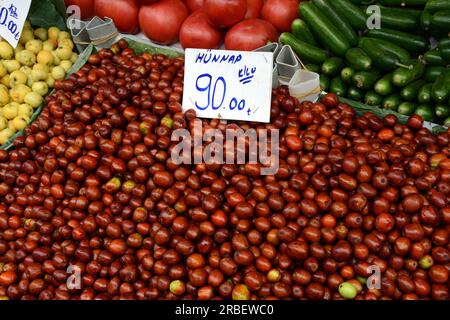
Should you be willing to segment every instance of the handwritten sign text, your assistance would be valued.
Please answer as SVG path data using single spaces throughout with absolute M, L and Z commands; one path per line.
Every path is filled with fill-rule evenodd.
M 31 0 L 22 0 L 18 1 L 10 0 L 4 0 L 0 2 L 0 36 L 10 43 L 14 48 L 16 47 L 20 38 L 25 21 L 31 4 Z
M 185 53 L 185 70 L 183 104 L 183 111 L 194 109 L 199 117 L 264 122 L 270 122 L 272 71 L 272 53 L 260 52 L 248 52 L 196 49 L 187 49 Z

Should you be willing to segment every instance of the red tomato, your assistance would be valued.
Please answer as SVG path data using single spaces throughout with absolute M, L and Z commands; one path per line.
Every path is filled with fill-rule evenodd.
M 219 27 L 224 28 L 229 27 L 244 19 L 246 13 L 247 7 L 247 0 L 205 0 L 204 5 L 204 9 L 208 17 L 209 22 L 213 25 Z
M 184 2 L 190 13 L 192 13 L 203 7 L 204 1 L 205 0 L 184 0 Z
M 75 5 L 79 7 L 81 12 L 81 19 L 85 19 L 90 18 L 94 16 L 94 1 L 92 0 L 65 0 L 65 4 L 67 8 L 71 5 Z
M 181 26 L 188 16 L 188 10 L 181 0 L 162 0 L 162 1 L 140 7 L 139 16 L 139 25 L 148 38 L 156 42 L 163 44 L 171 44 L 177 41 Z
M 95 0 L 95 14 L 102 18 L 108 17 L 113 20 L 118 30 L 124 33 L 136 33 L 138 30 L 138 18 L 139 6 L 136 0 Z
M 144 5 L 156 2 L 159 0 L 138 0 L 138 1 L 140 5 Z
M 261 15 L 263 19 L 273 24 L 279 32 L 285 32 L 291 30 L 291 25 L 292 21 L 298 17 L 298 10 L 299 0 L 267 0 L 264 4 L 262 10 Z
M 229 50 L 237 50 L 250 51 L 260 47 L 266 45 L 269 40 L 274 42 L 277 41 L 278 34 L 275 28 L 269 22 L 259 19 L 247 19 L 233 26 L 227 33 L 225 37 L 225 48 Z
M 263 0 L 247 0 L 247 11 L 245 17 L 245 19 L 249 19 L 258 18 L 260 17 L 261 11 L 263 4 Z
M 192 48 L 213 49 L 219 47 L 221 43 L 223 35 L 220 29 L 214 27 L 209 24 L 206 14 L 201 10 L 199 10 L 189 16 L 184 22 L 181 28 L 180 33 L 180 42 L 183 48 Z

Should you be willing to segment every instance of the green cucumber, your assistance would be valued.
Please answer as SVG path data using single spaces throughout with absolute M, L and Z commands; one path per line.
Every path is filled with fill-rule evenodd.
M 425 83 L 419 90 L 417 100 L 422 104 L 427 104 L 431 102 L 432 101 L 432 97 L 431 93 L 432 85 L 431 83 Z
M 417 106 L 414 112 L 415 114 L 419 115 L 426 121 L 433 121 L 435 117 L 435 114 L 432 106 L 428 105 L 420 105 L 418 106 Z
M 450 116 L 450 106 L 441 104 L 437 104 L 435 108 L 435 115 L 440 118 L 446 118 Z
M 320 86 L 322 90 L 323 91 L 327 91 L 329 87 L 330 83 L 330 79 L 329 77 L 324 75 L 320 75 L 319 82 L 320 80 Z
M 364 12 L 357 6 L 348 0 L 331 0 L 330 3 L 340 16 L 344 17 L 350 24 L 354 28 L 361 31 L 366 29 L 366 16 Z
M 392 84 L 392 73 L 390 73 L 385 75 L 375 83 L 374 87 L 374 91 L 378 94 L 384 96 L 392 94 L 394 92 L 394 88 Z
M 296 38 L 309 44 L 313 46 L 318 46 L 318 45 L 308 26 L 303 20 L 299 19 L 295 19 L 292 23 L 291 28 L 292 29 L 292 33 Z
M 342 79 L 344 83 L 350 83 L 353 76 L 355 72 L 353 68 L 350 67 L 346 67 L 342 69 L 340 74 Z
M 411 69 L 401 68 L 397 68 L 393 73 L 392 83 L 396 86 L 403 87 L 420 78 L 423 74 L 425 70 L 425 65 L 418 60 L 410 60 L 409 64 L 411 65 Z
M 337 57 L 330 57 L 323 63 L 321 69 L 322 73 L 329 76 L 333 76 L 339 73 L 343 67 L 344 62 L 341 58 Z
M 432 87 L 432 96 L 435 101 L 439 103 L 443 103 L 447 102 L 450 96 L 450 70 L 448 70 L 440 75 L 433 84 Z
M 390 6 L 406 6 L 404 5 L 411 6 L 422 6 L 426 4 L 427 2 L 427 0 L 378 0 L 379 3 L 383 5 Z
M 368 91 L 365 96 L 365 104 L 373 106 L 376 106 L 381 105 L 383 98 L 382 100 L 382 96 L 373 91 Z
M 370 57 L 363 49 L 359 48 L 351 48 L 346 52 L 345 56 L 346 60 L 349 65 L 356 70 L 361 71 L 367 71 L 371 69 L 372 67 L 372 60 Z
M 393 93 L 395 94 L 390 95 L 383 99 L 382 105 L 384 109 L 397 110 L 398 106 L 400 105 L 402 101 L 400 95 L 397 93 Z
M 353 82 L 355 86 L 361 89 L 365 89 L 366 90 L 372 88 L 376 81 L 381 77 L 381 73 L 377 70 L 373 70 L 369 71 L 359 71 L 355 73 L 352 79 Z
M 431 18 L 431 24 L 432 28 L 436 29 L 445 30 L 450 30 L 450 10 L 442 10 L 442 11 L 435 12 Z
M 419 26 L 420 21 L 419 20 L 420 17 L 414 13 L 408 11 L 403 9 L 397 8 L 384 7 L 380 6 L 380 12 L 381 28 L 388 28 L 396 30 L 405 31 L 415 31 Z
M 367 36 L 374 38 L 382 39 L 394 43 L 399 46 L 413 53 L 420 53 L 425 52 L 428 48 L 428 39 L 422 36 L 412 34 L 404 32 L 386 28 L 382 28 L 380 29 L 373 29 L 367 31 Z
M 440 40 L 438 44 L 438 47 L 445 47 L 450 46 L 450 38 L 444 38 Z
M 450 45 L 446 46 L 439 46 L 439 53 L 443 60 L 450 64 Z
M 450 64 L 450 38 L 444 38 L 440 40 L 438 44 L 438 48 L 440 56 Z M 449 2 L 450 4 L 450 1 Z
M 405 7 L 396 7 L 384 6 L 377 4 L 378 5 L 380 9 L 384 10 L 384 12 L 388 12 L 394 14 L 398 16 L 407 15 L 413 17 L 418 20 L 422 14 L 423 10 L 417 8 Z M 364 6 L 363 9 L 367 11 L 368 6 Z M 369 1 L 375 2 L 375 0 L 371 0 Z
M 431 26 L 431 22 L 432 14 L 428 11 L 424 10 L 426 11 L 423 11 L 421 16 L 420 19 L 420 26 L 422 30 L 426 31 L 430 30 Z
M 450 117 L 446 118 L 443 122 L 443 125 L 446 126 L 450 127 Z
M 416 108 L 416 104 L 415 104 L 412 102 L 406 101 L 408 102 L 404 102 L 400 103 L 396 111 L 403 115 L 412 115 Z
M 321 67 L 319 65 L 313 64 L 306 64 L 305 67 L 307 70 L 315 73 L 320 73 Z
M 291 46 L 291 47 L 301 59 L 309 62 L 319 64 L 323 63 L 326 59 L 326 52 L 319 48 L 313 46 L 307 43 L 296 38 L 293 34 L 285 32 L 281 34 L 279 39 L 282 44 L 287 44 Z
M 411 83 L 405 87 L 401 90 L 400 94 L 403 100 L 407 101 L 411 101 L 415 100 L 418 96 L 418 93 L 421 87 L 427 83 L 424 80 L 420 79 Z
M 447 70 L 445 67 L 441 66 L 428 66 L 425 71 L 423 78 L 428 82 L 433 82 L 438 78 L 441 73 L 446 71 Z
M 433 13 L 437 11 L 446 10 L 450 10 L 450 1 L 446 0 L 428 0 L 425 6 L 425 10 L 429 12 Z
M 370 57 L 375 65 L 380 68 L 384 70 L 391 70 L 399 66 L 407 68 L 408 66 L 402 62 L 409 60 L 407 59 L 411 59 L 409 53 L 405 50 L 384 40 L 379 39 L 362 37 L 360 38 L 358 46 Z
M 340 96 L 344 97 L 346 93 L 347 89 L 347 87 L 340 77 L 334 77 L 331 81 L 330 83 L 329 92 L 337 94 L 339 96 Z
M 437 49 L 433 49 L 428 51 L 424 54 L 423 58 L 428 65 L 437 66 L 445 66 L 447 63 L 440 55 L 439 51 Z
M 381 39 L 377 39 L 369 38 L 370 39 L 379 45 L 382 49 L 395 55 L 396 55 L 400 62 L 407 62 L 405 61 L 411 59 L 411 56 L 409 52 L 396 44 L 392 43 L 392 42 Z
M 325 15 L 339 30 L 352 46 L 356 45 L 358 41 L 358 36 L 357 34 L 347 20 L 334 9 L 330 2 L 332 2 L 335 0 L 312 0 L 313 4 L 321 11 L 325 14 Z
M 347 93 L 347 97 L 352 100 L 358 101 L 362 101 L 364 97 L 364 92 L 358 88 L 352 86 L 348 89 Z
M 299 6 L 300 15 L 305 22 L 307 23 L 314 35 L 319 41 L 324 46 L 337 56 L 344 57 L 346 52 L 350 48 L 350 44 L 346 38 L 342 34 L 312 2 L 302 2 Z
M 417 8 L 405 7 L 401 7 L 399 8 L 382 6 L 378 4 L 377 3 L 377 7 L 379 7 L 381 11 L 381 15 L 383 15 L 383 13 L 389 13 L 398 17 L 402 17 L 406 15 L 410 18 L 411 17 L 412 17 L 417 20 L 419 20 L 423 10 Z M 374 11 L 368 12 L 367 13 L 368 6 L 366 5 L 370 4 L 374 4 L 372 3 L 377 1 L 375 0 L 368 0 L 365 5 L 361 7 L 366 13 L 368 15 Z M 394 29 L 398 30 L 400 29 L 396 28 Z
M 408 14 L 409 16 L 414 17 L 418 22 L 423 11 L 423 10 L 418 8 L 404 7 L 405 6 L 397 8 L 393 7 L 389 7 L 389 11 L 398 15 L 404 14 Z

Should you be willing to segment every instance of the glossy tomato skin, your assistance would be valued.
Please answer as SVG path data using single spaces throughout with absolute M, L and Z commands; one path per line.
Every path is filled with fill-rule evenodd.
M 222 31 L 218 28 L 211 26 L 208 21 L 206 14 L 202 10 L 198 10 L 193 13 L 186 19 L 181 27 L 180 34 L 180 42 L 183 48 L 193 48 L 212 49 L 217 48 L 220 46 L 223 36 Z
M 263 4 L 263 0 L 247 0 L 247 10 L 245 15 L 245 19 L 253 19 L 258 18 L 260 17 Z
M 158 1 L 160 0 L 138 0 L 138 2 L 140 5 L 144 5 L 153 3 Z
M 271 23 L 280 32 L 287 32 L 291 30 L 291 25 L 292 21 L 298 17 L 298 10 L 299 0 L 266 0 L 262 8 L 261 14 L 261 18 Z
M 143 6 L 141 8 L 139 12 L 139 23 L 140 27 L 147 37 L 153 41 L 163 44 L 170 44 L 175 43 L 178 39 L 180 28 L 183 23 L 188 16 L 188 11 L 182 0 L 163 0 L 158 2 Z
M 108 17 L 113 20 L 117 28 L 120 32 L 127 33 L 136 33 L 138 30 L 138 18 L 139 6 L 136 0 L 95 0 L 95 14 L 102 18 Z
M 204 0 L 183 0 L 184 3 L 188 9 L 190 13 L 193 13 L 198 10 L 202 8 L 204 4 Z
M 261 19 L 247 19 L 233 26 L 227 33 L 225 37 L 225 48 L 229 50 L 235 50 L 250 51 L 265 45 L 269 41 L 277 41 L 278 34 L 273 25 L 268 22 Z
M 247 9 L 247 0 L 205 0 L 203 8 L 208 17 L 209 22 L 213 25 L 220 28 L 226 28 L 231 26 L 239 22 L 244 19 Z
M 93 17 L 95 13 L 94 12 L 94 0 L 64 0 L 66 7 L 73 5 L 80 7 L 81 15 L 81 19 L 87 19 Z

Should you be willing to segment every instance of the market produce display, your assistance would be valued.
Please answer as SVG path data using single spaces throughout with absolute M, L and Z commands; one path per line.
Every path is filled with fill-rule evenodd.
M 111 47 L 92 54 L 85 65 L 66 79 L 56 81 L 40 115 L 14 143 L 14 151 L 0 151 L 0 298 L 5 299 L 342 299 L 449 299 L 450 189 L 450 130 L 435 135 L 423 127 L 423 119 L 415 114 L 402 125 L 393 114 L 381 119 L 370 112 L 358 117 L 356 111 L 333 94 L 327 94 L 318 102 L 299 102 L 289 95 L 287 86 L 272 90 L 271 124 L 201 119 L 204 129 L 275 128 L 280 130 L 280 167 L 275 175 L 260 176 L 260 164 L 174 164 L 170 151 L 176 143 L 170 139 L 173 130 L 185 128 L 194 133 L 195 111 L 181 112 L 184 69 L 184 57 L 168 58 L 159 54 L 135 53 L 124 39 Z M 80 287 L 68 287 L 68 266 L 80 272 Z M 370 266 L 380 270 L 379 288 L 369 288 Z
M 33 29 L 27 20 L 18 45 L 15 49 L 5 40 L 0 40 L 0 141 L 0 145 L 4 145 L 13 135 L 25 128 L 36 111 L 43 101 L 43 97 L 54 87 L 54 81 L 63 79 L 77 58 L 77 54 L 73 51 L 74 45 L 68 32 L 62 31 L 55 27 Z
M 450 2 L 446 0 L 311 0 L 157 0 L 33 0 L 17 49 L 0 38 L 0 146 L 0 200 L 0 300 L 117 300 L 121 299 L 320 300 L 450 300 L 450 127 L 425 128 L 424 120 L 450 125 Z M 156 43 L 170 45 L 179 41 L 183 48 L 220 48 L 250 51 L 274 41 L 290 45 L 309 70 L 319 73 L 323 93 L 317 102 L 296 100 L 285 85 L 272 89 L 270 123 L 199 118 L 194 110 L 182 110 L 185 59 L 179 51 L 143 44 L 125 37 L 103 50 L 91 44 L 78 56 L 66 26 L 64 4 L 79 6 L 82 19 L 111 17 L 121 33 L 142 33 Z M 279 167 L 275 174 L 264 176 L 262 164 L 236 162 L 239 145 L 234 145 L 235 163 L 178 163 L 172 152 L 179 146 L 173 135 L 179 128 L 196 137 L 199 122 L 203 131 L 278 130 L 279 140 L 270 133 L 269 145 L 277 144 Z M 367 6 L 377 4 L 381 10 L 381 28 L 370 28 Z M 250 141 L 243 146 L 250 153 Z M 191 145 L 192 156 L 199 152 Z M 202 143 L 203 152 L 210 142 Z
M 299 0 L 157 0 L 143 1 L 133 0 L 65 0 L 66 5 L 77 5 L 81 9 L 81 19 L 88 19 L 95 15 L 102 18 L 107 17 L 112 19 L 120 32 L 125 33 L 136 33 L 140 30 L 151 40 L 160 44 L 170 45 L 180 41 L 183 48 L 194 48 L 215 49 L 224 44 L 225 48 L 231 50 L 253 50 L 264 45 L 269 41 L 276 42 L 278 38 L 278 33 L 290 30 L 291 23 L 297 16 Z
M 450 2 L 446 0 L 412 1 L 371 1 L 369 5 L 377 5 L 380 10 L 380 26 L 374 27 L 370 25 L 372 12 L 367 10 L 367 2 L 355 0 L 314 0 L 302 2 L 299 6 L 299 17 L 291 23 L 291 31 L 281 34 L 280 42 L 291 46 L 311 71 L 319 72 L 322 90 L 368 104 L 397 111 L 403 115 L 420 114 L 425 120 L 437 123 L 450 124 Z

